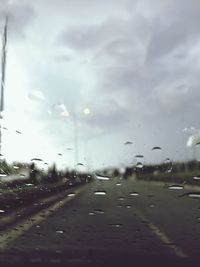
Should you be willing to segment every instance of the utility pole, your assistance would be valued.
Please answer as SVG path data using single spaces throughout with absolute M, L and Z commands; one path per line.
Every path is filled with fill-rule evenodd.
M 2 39 L 2 46 L 1 63 L 1 82 L 0 105 L 0 121 L 1 119 L 0 126 L 0 156 L 2 152 L 2 123 L 4 107 L 4 93 L 5 87 L 6 69 L 6 64 L 7 46 L 7 29 L 8 19 L 6 16 L 5 22 L 3 34 Z
M 78 142 L 79 141 L 78 138 L 78 126 L 77 115 L 75 111 L 73 114 L 74 131 L 74 167 L 76 170 L 76 166 L 77 164 L 79 159 Z

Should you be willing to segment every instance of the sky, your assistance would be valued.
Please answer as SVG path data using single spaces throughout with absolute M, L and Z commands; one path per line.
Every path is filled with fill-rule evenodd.
M 135 154 L 143 154 L 145 163 L 163 161 L 168 157 L 173 161 L 192 158 L 192 149 L 185 146 L 190 132 L 183 129 L 193 127 L 199 130 L 200 93 L 199 89 L 200 79 L 200 2 L 196 0 L 110 0 L 103 1 L 95 0 L 0 0 L 0 32 L 3 32 L 5 16 L 8 16 L 8 37 L 5 100 L 5 107 L 2 123 L 3 128 L 2 147 L 2 154 L 9 161 L 19 160 L 28 162 L 33 158 L 37 157 L 50 164 L 55 161 L 59 168 L 72 167 L 80 162 L 84 164 L 83 168 L 101 168 L 109 166 L 121 166 L 136 163 Z M 151 150 L 155 146 L 160 146 L 162 150 Z M 132 141 L 131 145 L 123 145 L 127 141 Z

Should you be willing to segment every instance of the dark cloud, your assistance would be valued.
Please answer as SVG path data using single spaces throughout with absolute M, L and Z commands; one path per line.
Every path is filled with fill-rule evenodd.
M 34 11 L 32 7 L 27 2 L 21 1 L 21 3 L 18 1 L 9 1 L 1 0 L 0 3 L 0 28 L 2 29 L 5 22 L 5 17 L 7 16 L 8 17 L 9 29 L 10 36 L 16 38 L 24 36 L 24 29 L 27 27 L 34 17 Z
M 74 124 L 73 117 L 63 118 L 56 113 L 48 114 L 48 110 L 58 103 L 65 106 L 69 114 L 77 111 L 77 118 L 80 129 L 79 135 L 83 138 L 89 138 L 102 137 L 111 134 L 121 135 L 121 139 L 133 138 L 138 145 L 137 149 L 146 151 L 157 145 L 165 147 L 167 153 L 175 155 L 174 146 L 183 149 L 185 142 L 185 137 L 181 132 L 183 128 L 191 126 L 198 128 L 199 121 L 197 116 L 200 104 L 199 84 L 200 58 L 199 42 L 200 10 L 200 1 L 179 0 L 175 1 L 130 1 L 116 1 L 116 7 L 113 0 L 108 2 L 113 5 L 113 14 L 104 12 L 107 4 L 97 1 L 68 1 L 60 0 L 56 2 L 52 0 L 43 2 L 37 7 L 40 12 L 40 18 L 37 25 L 44 19 L 49 31 L 45 31 L 45 26 L 41 28 L 40 36 L 44 36 L 46 43 L 41 41 L 35 32 L 32 37 L 33 44 L 27 54 L 33 55 L 31 50 L 34 46 L 36 51 L 32 57 L 28 66 L 34 78 L 32 78 L 35 90 L 42 90 L 45 100 L 41 102 L 41 95 L 29 93 L 38 105 L 37 119 L 43 121 L 45 133 L 63 141 L 67 138 L 72 141 L 74 137 Z M 24 28 L 34 16 L 32 9 L 26 5 L 14 5 L 9 10 L 12 18 L 11 23 L 16 27 L 16 31 L 23 32 Z M 92 112 L 88 116 L 82 115 L 81 109 L 88 106 Z M 45 12 L 55 14 L 55 23 L 49 19 Z M 126 17 L 115 11 L 121 8 L 126 11 Z M 90 13 L 93 19 L 97 13 L 100 20 L 93 20 L 85 15 Z M 4 17 L 6 11 L 0 11 L 0 19 Z M 52 9 L 55 5 L 55 13 L 50 11 L 50 4 Z M 64 16 L 56 15 L 58 11 L 64 14 Z M 55 25 L 60 26 L 57 31 Z M 52 35 L 49 29 L 53 29 Z M 37 53 L 37 49 L 42 51 Z

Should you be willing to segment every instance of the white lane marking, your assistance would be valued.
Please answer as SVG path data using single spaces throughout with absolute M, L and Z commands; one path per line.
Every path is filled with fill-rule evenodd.
M 188 257 L 182 249 L 176 245 L 174 243 L 166 234 L 159 229 L 156 225 L 151 222 L 145 217 L 143 213 L 141 213 L 138 209 L 134 207 L 134 209 L 137 215 L 144 221 L 146 221 L 148 226 L 154 235 L 156 235 L 164 244 L 168 245 L 168 246 L 173 252 L 177 257 L 182 258 L 186 258 Z
M 0 232 L 0 249 L 6 249 L 9 245 L 9 244 L 22 235 L 31 228 L 35 225 L 39 224 L 43 221 L 54 212 L 64 205 L 65 204 L 73 199 L 80 193 L 88 188 L 88 184 L 74 191 L 75 195 L 67 196 L 61 200 L 51 205 L 47 208 L 32 216 L 23 220 L 15 225 L 11 227 L 11 228 L 4 232 Z
M 140 211 L 134 206 L 135 207 L 133 207 L 135 211 L 138 216 L 142 221 L 146 221 L 148 226 L 152 233 L 158 237 L 163 243 L 164 244 L 168 245 L 168 249 L 169 247 L 177 257 L 182 258 L 187 258 L 188 256 L 181 248 L 174 244 L 174 242 L 163 232 L 154 224 L 147 219 L 144 214 Z M 121 192 L 121 197 L 122 195 L 125 199 L 126 196 L 122 190 L 120 190 Z

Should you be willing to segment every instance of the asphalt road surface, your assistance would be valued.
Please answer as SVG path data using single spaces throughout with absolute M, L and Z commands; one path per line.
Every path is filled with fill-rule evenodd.
M 198 188 L 170 189 L 165 184 L 159 183 L 137 181 L 133 178 L 126 180 L 122 180 L 119 178 L 115 178 L 109 181 L 95 181 L 78 190 L 77 192 L 73 191 L 66 193 L 66 197 L 60 202 L 55 204 L 51 207 L 20 222 L 16 226 L 1 233 L 0 246 L 3 255 L 6 253 L 21 257 L 27 258 L 33 262 L 50 261 L 58 264 L 64 260 L 70 260 L 71 263 L 102 261 L 108 260 L 125 261 L 150 261 L 156 259 L 176 259 L 181 261 L 185 261 L 189 258 L 196 262 L 200 261 L 200 255 L 199 251 L 200 245 L 200 199 L 198 193 Z

